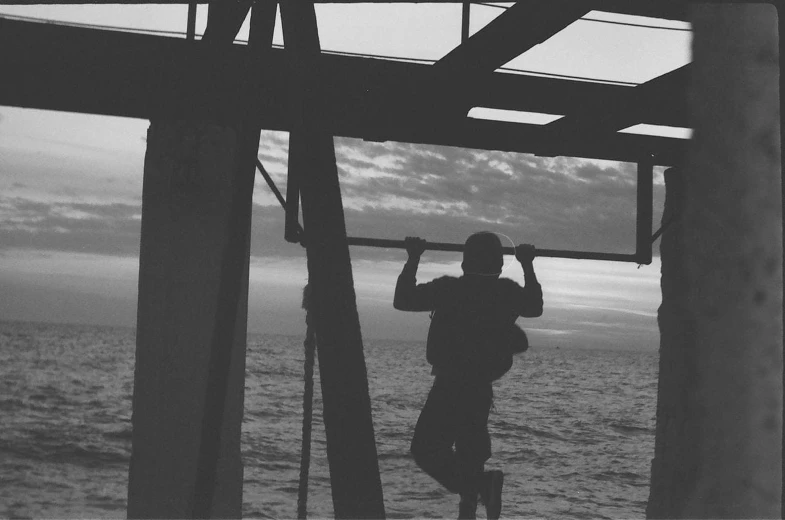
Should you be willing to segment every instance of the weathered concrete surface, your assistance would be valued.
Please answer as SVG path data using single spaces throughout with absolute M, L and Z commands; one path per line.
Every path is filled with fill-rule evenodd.
M 133 404 L 133 445 L 129 477 L 128 518 L 191 518 L 194 486 L 202 429 L 202 418 L 223 261 L 236 172 L 237 140 L 234 130 L 214 126 L 172 122 L 154 122 L 149 129 L 145 162 L 137 328 L 137 341 Z M 226 399 L 213 509 L 213 517 L 241 517 L 243 471 L 240 454 L 240 437 L 243 407 L 247 306 L 247 259 L 233 340 L 230 374 Z
M 694 391 L 693 385 L 696 380 L 694 322 L 687 303 L 689 286 L 684 263 L 684 233 L 681 215 L 684 210 L 684 172 L 676 169 L 670 169 L 665 172 L 666 194 L 662 225 L 668 225 L 661 237 L 660 251 L 662 262 L 662 302 L 658 314 L 660 330 L 659 377 L 655 458 L 652 466 L 651 495 L 646 515 L 652 518 L 673 518 L 692 490 L 690 484 L 694 482 L 697 462 L 692 455 L 698 450 L 700 433 L 692 418 L 692 407 L 688 397 Z
M 667 206 L 678 206 L 678 196 L 684 198 L 680 220 L 664 234 L 661 248 L 663 300 L 659 315 L 661 336 L 656 448 L 647 516 L 651 518 L 780 518 L 781 505 L 782 405 L 782 205 L 781 197 L 777 12 L 771 5 L 695 5 L 693 12 L 695 70 L 690 95 L 695 133 L 690 158 L 681 175 L 683 191 L 669 178 Z

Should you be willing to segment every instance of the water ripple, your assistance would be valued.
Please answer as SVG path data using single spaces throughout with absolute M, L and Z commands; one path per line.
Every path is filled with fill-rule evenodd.
M 643 518 L 648 489 L 649 466 L 653 451 L 656 380 L 656 354 L 573 349 L 533 349 L 517 359 L 512 371 L 495 387 L 495 406 L 490 419 L 494 454 L 488 465 L 506 471 L 504 516 L 544 518 Z M 132 435 L 130 420 L 135 335 L 133 329 L 0 323 L 0 411 L 5 419 L 0 434 L 0 517 L 124 517 L 128 466 Z M 243 516 L 258 518 L 288 518 L 296 515 L 302 404 L 302 338 L 279 336 L 250 336 L 248 348 L 242 446 L 245 476 Z M 422 343 L 366 341 L 366 355 L 379 461 L 388 518 L 435 518 L 457 514 L 457 500 L 418 469 L 409 454 L 410 437 L 431 382 Z M 314 517 L 333 517 L 317 366 L 308 513 Z

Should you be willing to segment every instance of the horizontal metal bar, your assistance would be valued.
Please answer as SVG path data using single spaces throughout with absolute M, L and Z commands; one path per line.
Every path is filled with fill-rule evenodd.
M 637 263 L 636 255 L 632 254 L 625 254 L 579 251 L 547 249 L 538 249 L 536 251 L 536 256 L 543 257 L 579 259 L 613 261 Z M 356 237 L 348 237 L 348 244 L 354 246 L 362 246 L 399 249 L 405 249 L 405 243 L 403 240 L 368 238 Z M 464 248 L 464 244 L 432 242 L 426 242 L 425 250 L 456 252 L 463 252 Z M 515 252 L 513 247 L 503 247 L 504 254 L 514 255 Z

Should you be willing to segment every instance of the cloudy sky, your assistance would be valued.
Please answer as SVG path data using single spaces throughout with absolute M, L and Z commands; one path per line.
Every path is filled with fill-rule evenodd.
M 0 292 L 0 319 L 133 325 L 135 319 L 143 164 L 149 121 L 0 107 Z M 416 235 L 433 241 L 460 242 L 471 232 L 484 229 L 545 248 L 633 252 L 635 236 L 635 165 L 387 142 L 375 143 L 339 138 L 335 143 L 349 235 L 392 238 Z M 604 262 L 540 258 L 534 262 L 545 292 L 545 315 L 537 320 L 521 320 L 536 344 L 655 349 L 657 345 L 656 310 L 660 301 L 658 260 L 649 266 Z M 631 27 L 579 21 L 552 42 L 550 50 L 540 45 L 508 66 L 640 83 L 684 64 L 689 58 L 689 32 L 640 28 L 631 39 Z M 459 43 L 460 6 L 320 6 L 319 17 L 323 48 L 430 59 L 437 59 Z M 301 335 L 304 327 L 298 295 L 307 278 L 303 249 L 283 241 L 283 212 L 259 176 L 254 192 L 249 330 Z M 391 303 L 395 280 L 405 257 L 404 252 L 353 247 L 351 255 L 364 337 L 423 339 L 428 328 L 427 314 L 394 312 Z M 181 31 L 186 27 L 183 6 L 66 7 L 5 7 L 0 13 L 83 22 Z M 285 187 L 288 134 L 264 131 L 258 155 L 279 186 Z M 459 274 L 460 255 L 426 253 L 419 280 L 424 281 L 442 274 Z M 664 191 L 661 169 L 655 171 L 655 228 L 661 214 Z M 473 31 L 500 13 L 498 9 L 473 7 Z M 598 46 L 604 61 L 585 67 L 587 42 Z M 508 257 L 504 275 L 522 281 L 519 267 Z M 198 29 L 204 27 L 205 9 L 201 8 Z M 651 45 L 659 46 L 659 58 L 652 58 Z

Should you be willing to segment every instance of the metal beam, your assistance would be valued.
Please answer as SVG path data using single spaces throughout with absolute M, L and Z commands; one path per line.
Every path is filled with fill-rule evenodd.
M 545 257 L 579 259 L 613 261 L 632 262 L 639 263 L 638 256 L 632 254 L 608 253 L 581 251 L 546 249 L 537 248 L 536 253 L 538 257 Z M 397 249 L 405 249 L 406 247 L 404 240 L 370 238 L 354 237 L 349 237 L 348 240 L 349 245 L 356 246 L 362 246 Z M 454 252 L 463 252 L 464 244 L 456 243 L 427 242 L 425 246 L 426 250 Z M 503 247 L 503 254 L 514 255 L 515 252 L 513 247 Z

